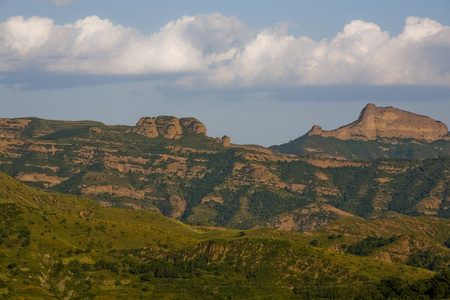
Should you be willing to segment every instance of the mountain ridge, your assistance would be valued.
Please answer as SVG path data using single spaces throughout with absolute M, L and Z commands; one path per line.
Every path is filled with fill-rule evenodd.
M 206 136 L 206 129 L 196 118 L 144 117 L 134 126 L 117 125 L 112 126 L 92 121 L 56 121 L 33 118 L 24 119 L 2 119 L 4 137 L 0 137 L 0 170 L 27 184 L 45 191 L 81 195 L 107 206 L 153 210 L 186 223 L 244 229 L 267 226 L 295 230 L 309 231 L 348 215 L 374 219 L 384 218 L 386 211 L 409 215 L 429 215 L 449 218 L 449 176 L 445 169 L 450 163 L 448 141 L 440 140 L 428 143 L 415 140 L 382 138 L 390 142 L 383 143 L 377 140 L 345 140 L 317 135 L 305 135 L 290 145 L 300 144 L 308 156 L 287 155 L 259 146 L 229 144 L 229 139 L 223 136 L 222 141 Z M 397 157 L 410 159 L 397 161 Z

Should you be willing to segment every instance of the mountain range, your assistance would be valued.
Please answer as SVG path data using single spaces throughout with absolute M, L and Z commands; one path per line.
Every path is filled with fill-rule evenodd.
M 388 213 L 445 217 L 450 216 L 449 159 L 450 143 L 447 127 L 442 123 L 429 118 L 390 107 L 378 108 L 371 104 L 365 107 L 357 121 L 333 131 L 323 131 L 317 126 L 300 138 L 284 145 L 268 148 L 252 145 L 230 145 L 230 137 L 214 138 L 206 136 L 206 126 L 196 119 L 165 116 L 141 118 L 135 126 L 110 126 L 94 121 L 73 122 L 45 120 L 36 118 L 0 119 L 0 170 L 27 184 L 45 191 L 81 195 L 107 206 L 153 210 L 190 224 L 221 226 L 244 229 L 260 227 L 271 227 L 292 230 L 312 230 L 341 217 L 356 216 L 368 219 L 382 218 Z
M 93 121 L 59 121 L 34 118 L 0 119 L 0 298 L 58 299 L 217 298 L 258 297 L 314 299 L 321 298 L 348 299 L 382 299 L 386 298 L 435 299 L 450 297 L 450 273 L 446 271 L 450 264 L 450 139 L 446 125 L 433 119 L 390 107 L 378 107 L 369 103 L 354 123 L 326 132 L 316 125 L 304 136 L 285 144 L 268 148 L 255 145 L 235 145 L 227 135 L 221 138 L 208 137 L 206 126 L 195 118 L 178 118 L 169 116 L 143 117 L 133 126 L 118 125 L 112 126 Z

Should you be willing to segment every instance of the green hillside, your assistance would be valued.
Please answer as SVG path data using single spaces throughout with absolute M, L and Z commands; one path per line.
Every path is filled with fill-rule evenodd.
M 56 299 L 61 298 L 82 299 L 193 298 L 234 298 L 267 297 L 284 299 L 289 298 L 302 298 L 333 297 L 337 299 L 348 299 L 370 291 L 374 294 L 384 292 L 380 288 L 392 278 L 400 278 L 405 293 L 419 280 L 425 280 L 429 287 L 423 293 L 431 291 L 433 282 L 442 282 L 446 277 L 425 269 L 409 266 L 401 262 L 384 262 L 374 257 L 363 257 L 335 250 L 326 246 L 324 240 L 333 242 L 339 239 L 350 241 L 362 239 L 367 234 L 391 235 L 391 228 L 381 231 L 379 223 L 364 221 L 367 228 L 374 230 L 365 232 L 357 219 L 344 219 L 316 232 L 307 234 L 263 228 L 244 231 L 202 227 L 190 227 L 152 211 L 108 208 L 76 196 L 48 194 L 30 188 L 4 174 L 0 174 L 0 233 L 0 297 L 7 299 L 23 298 L 36 299 Z M 424 238 L 430 236 L 426 243 L 444 242 L 447 237 L 449 222 L 425 217 L 418 224 L 428 224 L 428 226 L 411 226 L 410 234 L 421 234 Z M 343 237 L 329 238 L 331 232 L 342 233 Z M 402 227 L 400 219 L 391 221 Z M 310 245 L 313 239 L 318 240 L 317 246 Z M 427 281 L 434 276 L 442 276 L 432 281 Z M 414 222 L 415 218 L 410 218 L 408 222 Z M 435 233 L 438 228 L 442 234 Z
M 277 151 L 284 154 L 292 154 L 301 156 L 308 155 L 315 155 L 344 158 L 348 160 L 369 160 L 383 158 L 417 159 L 434 158 L 445 156 L 450 154 L 450 141 L 440 140 L 428 143 L 410 139 L 397 139 L 393 138 L 389 139 L 386 138 L 372 141 L 348 140 L 342 140 L 331 137 L 324 137 L 317 135 L 310 136 L 305 135 L 284 144 L 271 146 L 270 149 Z

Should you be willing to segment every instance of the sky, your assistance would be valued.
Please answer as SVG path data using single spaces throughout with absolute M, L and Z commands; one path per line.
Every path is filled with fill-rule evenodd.
M 141 117 L 164 115 L 180 117 L 195 117 L 205 124 L 211 137 L 231 136 L 231 143 L 269 146 L 285 143 L 304 135 L 313 125 L 321 125 L 326 131 L 354 122 L 367 102 L 380 106 L 391 106 L 434 118 L 450 125 L 450 1 L 446 0 L 312 0 L 308 1 L 298 0 L 168 0 L 162 1 L 124 0 L 0 0 L 0 118 L 31 117 L 58 120 L 95 120 L 110 125 L 135 125 Z

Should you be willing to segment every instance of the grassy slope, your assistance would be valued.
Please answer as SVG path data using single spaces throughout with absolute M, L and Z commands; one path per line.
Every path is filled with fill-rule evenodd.
M 385 277 L 396 276 L 409 280 L 430 277 L 433 273 L 425 270 L 336 252 L 308 245 L 311 236 L 295 232 L 286 232 L 262 228 L 242 232 L 217 228 L 190 227 L 151 211 L 114 209 L 104 207 L 76 196 L 45 194 L 28 187 L 3 174 L 0 174 L 1 229 L 2 235 L 0 246 L 0 296 L 19 296 L 48 299 L 54 296 L 88 298 L 98 295 L 106 299 L 121 297 L 154 297 L 213 298 L 219 295 L 254 297 L 264 295 L 277 295 L 281 298 L 296 297 L 293 288 L 297 291 L 316 290 L 318 284 L 325 285 L 331 289 L 342 286 L 346 289 L 376 282 Z M 342 225 L 347 234 L 358 235 L 364 232 L 354 232 Z M 316 232 L 318 236 L 329 233 Z M 362 228 L 359 224 L 350 228 Z

